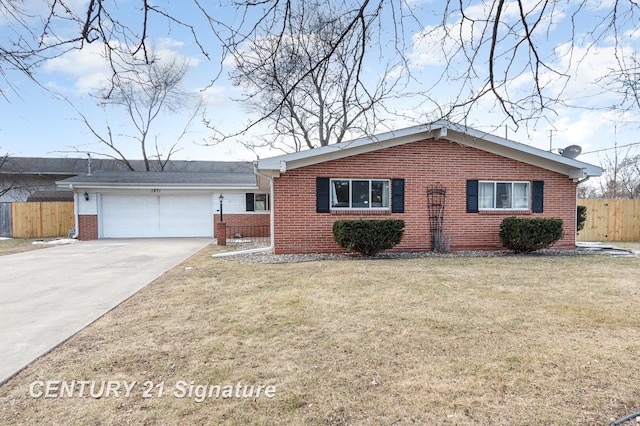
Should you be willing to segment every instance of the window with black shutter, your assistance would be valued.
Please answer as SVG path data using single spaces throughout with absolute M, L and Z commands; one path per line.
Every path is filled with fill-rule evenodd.
M 316 213 L 326 213 L 330 212 L 330 179 L 326 177 L 316 177 Z
M 544 209 L 544 181 L 532 181 L 532 213 L 542 213 Z
M 405 179 L 392 179 L 392 204 L 391 208 L 392 213 L 404 213 L 404 203 Z
M 246 211 L 249 212 L 255 211 L 255 206 L 254 202 L 255 198 L 254 193 L 246 193 Z
M 467 180 L 466 189 L 466 209 L 467 213 L 478 213 L 478 180 Z

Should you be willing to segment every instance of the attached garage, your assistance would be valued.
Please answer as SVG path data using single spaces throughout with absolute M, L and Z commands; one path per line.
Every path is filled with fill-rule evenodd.
M 103 194 L 101 198 L 101 222 L 99 226 L 101 238 L 159 237 L 211 237 L 213 233 L 212 195 L 133 195 Z
M 229 225 L 240 225 L 251 224 L 268 216 L 269 211 L 256 211 L 255 205 L 250 212 L 245 204 L 249 194 L 266 194 L 269 190 L 263 181 L 253 173 L 253 163 L 211 162 L 183 162 L 186 171 L 145 172 L 113 172 L 96 170 L 89 174 L 72 177 L 57 183 L 59 187 L 74 191 L 77 238 L 83 240 L 102 238 L 214 237 L 214 221 L 219 220 L 220 202 L 219 196 L 223 193 L 225 219 L 230 220 Z

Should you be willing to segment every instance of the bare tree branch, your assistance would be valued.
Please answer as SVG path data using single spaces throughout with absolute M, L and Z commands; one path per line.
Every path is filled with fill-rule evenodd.
M 291 9 L 285 35 L 274 37 L 259 37 L 245 44 L 244 48 L 234 53 L 236 69 L 231 74 L 235 84 L 243 89 L 246 94 L 242 100 L 257 116 L 246 128 L 237 133 L 244 133 L 259 123 L 266 123 L 274 131 L 256 143 L 252 143 L 254 147 L 269 146 L 273 148 L 283 147 L 285 139 L 291 142 L 285 151 L 322 146 L 341 141 L 350 132 L 361 135 L 371 133 L 377 121 L 366 118 L 396 87 L 399 78 L 394 77 L 394 84 L 385 84 L 390 73 L 384 73 L 378 82 L 366 82 L 363 78 L 363 64 L 367 57 L 369 38 L 369 27 L 375 20 L 374 16 L 365 14 L 366 3 L 351 15 L 340 8 L 329 8 L 326 4 L 309 3 L 299 8 Z M 373 91 L 367 90 L 370 83 L 376 87 Z M 350 32 L 356 25 L 359 30 Z
M 25 178 L 25 171 L 12 155 L 7 152 L 0 154 L 0 197 L 9 194 L 9 199 L 20 199 L 25 198 L 32 192 L 38 188 L 38 185 L 29 179 Z
M 431 73 L 427 82 L 415 77 L 411 82 L 421 84 L 423 116 L 466 117 L 483 102 L 493 103 L 495 110 L 517 127 L 529 120 L 537 120 L 558 106 L 583 107 L 581 100 L 572 99 L 566 90 L 575 73 L 575 67 L 591 52 L 603 46 L 611 47 L 618 65 L 600 82 L 603 93 L 609 93 L 620 76 L 637 76 L 637 62 L 631 59 L 626 41 L 638 36 L 640 7 L 636 0 L 618 0 L 608 3 L 583 0 L 453 0 L 429 3 L 404 0 L 365 0 L 357 4 L 345 0 L 325 4 L 343 12 L 339 19 L 341 24 L 323 53 L 305 65 L 306 71 L 279 83 L 286 97 L 297 91 L 314 74 L 319 74 L 326 63 L 337 64 L 346 47 L 357 47 L 358 56 L 363 57 L 377 50 L 394 56 L 390 62 L 408 78 L 412 78 L 415 66 L 410 56 L 414 32 L 421 32 L 415 40 L 430 40 L 430 56 L 443 56 L 443 71 Z M 65 0 L 45 0 L 46 13 L 30 12 L 25 3 L 14 0 L 0 0 L 0 11 L 7 20 L 8 37 L 0 43 L 0 74 L 10 86 L 7 71 L 16 70 L 35 80 L 38 66 L 89 44 L 101 46 L 106 60 L 111 64 L 113 89 L 122 74 L 129 72 L 121 67 L 133 53 L 149 64 L 154 59 L 150 47 L 154 40 L 175 29 L 186 31 L 202 54 L 211 60 L 211 86 L 221 79 L 227 59 L 240 56 L 247 44 L 272 37 L 274 51 L 285 54 L 297 24 L 295 15 L 311 12 L 314 2 L 283 0 L 224 0 L 212 3 L 199 0 L 186 0 L 175 5 L 139 0 L 127 3 L 90 0 L 81 4 Z M 291 110 L 284 102 L 276 102 L 263 112 L 265 120 L 255 120 L 233 135 L 240 135 L 275 116 L 277 109 Z M 361 91 L 370 85 L 364 63 L 360 61 L 351 74 Z M 619 107 L 638 109 L 637 98 L 623 94 Z M 449 98 L 442 100 L 430 93 L 445 83 L 451 89 Z M 563 17 L 563 25 L 569 24 L 565 34 L 554 30 Z M 233 19 L 218 19 L 220 8 L 233 15 Z M 378 113 L 370 109 L 370 116 L 360 118 L 364 124 Z M 439 23 L 432 25 L 432 15 L 441 17 Z M 369 97 L 374 98 L 380 93 L 372 89 Z M 427 14 L 427 7 L 435 8 L 433 14 Z M 290 117 L 288 128 L 297 121 Z M 331 126 L 321 129 L 325 135 Z
M 112 154 L 90 151 L 94 154 L 105 155 L 118 161 L 130 170 L 135 170 L 127 154 L 128 144 L 132 141 L 136 143 L 143 162 L 145 171 L 163 170 L 173 154 L 180 151 L 179 144 L 187 133 L 190 126 L 198 115 L 202 107 L 202 97 L 195 104 L 177 139 L 170 143 L 168 151 L 163 154 L 157 133 L 154 137 L 153 130 L 163 113 L 181 113 L 193 103 L 193 95 L 182 90 L 182 83 L 189 67 L 187 62 L 174 57 L 163 61 L 153 55 L 154 60 L 148 63 L 145 61 L 138 63 L 134 73 L 134 66 L 126 73 L 117 73 L 113 85 L 94 95 L 98 101 L 98 105 L 104 109 L 113 107 L 124 112 L 137 133 L 125 135 L 114 135 L 111 124 L 107 121 L 103 130 L 99 129 L 84 113 L 76 109 L 78 116 L 96 140 Z

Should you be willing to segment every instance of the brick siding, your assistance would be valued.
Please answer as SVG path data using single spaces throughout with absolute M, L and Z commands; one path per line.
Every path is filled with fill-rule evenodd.
M 275 253 L 281 254 L 290 253 L 339 252 L 343 250 L 333 241 L 332 228 L 333 222 L 340 219 L 381 218 L 396 218 L 405 220 L 405 233 L 402 242 L 394 249 L 400 251 L 431 251 L 431 247 L 426 190 L 437 181 L 447 189 L 444 216 L 444 233 L 450 237 L 450 250 L 487 250 L 503 248 L 498 235 L 501 220 L 511 216 L 562 218 L 565 235 L 554 247 L 571 250 L 575 244 L 576 208 L 576 183 L 564 175 L 449 141 L 433 140 L 407 144 L 291 170 L 274 179 L 274 198 L 273 203 L 275 226 Z M 379 179 L 405 178 L 405 213 L 372 214 L 366 211 L 350 212 L 316 213 L 316 177 Z M 518 211 L 466 213 L 466 183 L 467 179 L 517 181 L 544 180 L 544 213 Z
M 229 214 L 223 213 L 223 219 L 226 224 L 227 238 L 233 238 L 238 232 L 244 237 L 270 237 L 270 215 L 266 213 Z M 219 222 L 219 214 L 214 214 L 214 223 Z
M 98 219 L 97 215 L 78 215 L 78 222 L 79 227 L 78 240 L 89 240 L 98 239 Z

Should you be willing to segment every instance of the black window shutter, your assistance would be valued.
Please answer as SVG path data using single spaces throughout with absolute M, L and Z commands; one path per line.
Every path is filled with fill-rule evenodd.
M 246 212 L 255 211 L 254 200 L 254 193 L 246 193 Z
M 532 181 L 532 213 L 542 213 L 544 206 L 544 181 Z
M 405 183 L 405 179 L 392 179 L 392 204 L 391 209 L 392 213 L 404 213 L 404 203 Z
M 478 180 L 467 180 L 466 189 L 466 196 L 467 202 L 466 209 L 467 213 L 478 213 Z
M 330 186 L 330 179 L 325 177 L 316 177 L 316 213 L 326 213 L 330 212 L 329 202 Z

